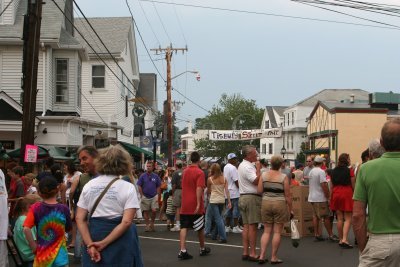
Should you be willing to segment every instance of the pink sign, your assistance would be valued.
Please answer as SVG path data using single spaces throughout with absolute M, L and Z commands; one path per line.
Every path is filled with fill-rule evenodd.
M 34 163 L 37 162 L 38 152 L 38 146 L 32 145 L 26 145 L 25 149 L 24 162 L 30 162 Z

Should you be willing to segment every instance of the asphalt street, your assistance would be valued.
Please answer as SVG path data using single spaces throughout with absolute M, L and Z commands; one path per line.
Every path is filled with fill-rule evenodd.
M 156 224 L 156 232 L 144 232 L 144 224 L 137 225 L 140 238 L 143 259 L 146 267 L 183 266 L 189 267 L 200 266 L 204 267 L 209 266 L 227 267 L 244 266 L 259 266 L 256 262 L 241 261 L 242 250 L 241 245 L 241 234 L 228 233 L 228 244 L 221 244 L 210 239 L 206 239 L 207 245 L 211 248 L 211 252 L 208 256 L 202 257 L 198 256 L 199 248 L 197 240 L 197 236 L 193 231 L 189 231 L 187 246 L 188 252 L 194 256 L 194 259 L 182 261 L 177 258 L 179 247 L 179 233 L 167 231 L 166 225 L 162 223 Z M 311 237 L 302 238 L 298 249 L 292 246 L 290 237 L 282 237 L 282 242 L 277 256 L 284 261 L 283 264 L 276 265 L 284 267 L 311 267 L 315 266 L 334 267 L 353 267 L 358 265 L 358 250 L 356 247 L 352 249 L 343 249 L 339 247 L 337 243 L 332 243 L 328 241 L 317 242 Z M 73 264 L 71 252 L 70 262 L 70 266 L 75 267 L 81 264 Z M 258 234 L 258 241 L 257 245 L 259 248 L 259 240 L 262 234 L 261 229 Z M 354 239 L 351 235 L 350 241 L 353 243 Z M 270 246 L 267 254 L 270 258 Z M 269 262 L 263 266 L 272 266 Z M 15 266 L 11 261 L 10 266 Z

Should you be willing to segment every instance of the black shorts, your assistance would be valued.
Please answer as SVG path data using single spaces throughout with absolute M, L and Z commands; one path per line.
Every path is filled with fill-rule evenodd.
M 203 229 L 204 229 L 205 223 L 205 219 L 204 215 L 200 214 L 188 215 L 181 214 L 180 217 L 180 227 L 183 228 L 191 228 L 195 230 L 193 231 L 199 231 Z

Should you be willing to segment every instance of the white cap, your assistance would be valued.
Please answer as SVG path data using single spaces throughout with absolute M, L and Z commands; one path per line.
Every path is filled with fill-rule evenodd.
M 314 158 L 314 162 L 321 163 L 326 160 L 325 159 L 325 158 L 318 155 Z
M 231 153 L 227 155 L 227 159 L 230 160 L 238 157 L 236 155 L 235 153 Z

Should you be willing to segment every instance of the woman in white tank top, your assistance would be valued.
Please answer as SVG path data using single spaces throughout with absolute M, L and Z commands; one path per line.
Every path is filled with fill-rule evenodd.
M 217 234 L 220 238 L 219 243 L 227 243 L 224 221 L 222 215 L 224 209 L 225 201 L 225 195 L 227 196 L 228 204 L 228 208 L 231 208 L 231 204 L 229 192 L 226 181 L 223 175 L 219 164 L 216 163 L 211 166 L 211 175 L 207 181 L 207 186 L 209 194 L 209 202 L 208 209 L 212 209 L 210 211 L 211 221 L 214 221 L 217 229 L 217 231 L 212 231 L 212 240 L 217 240 Z

